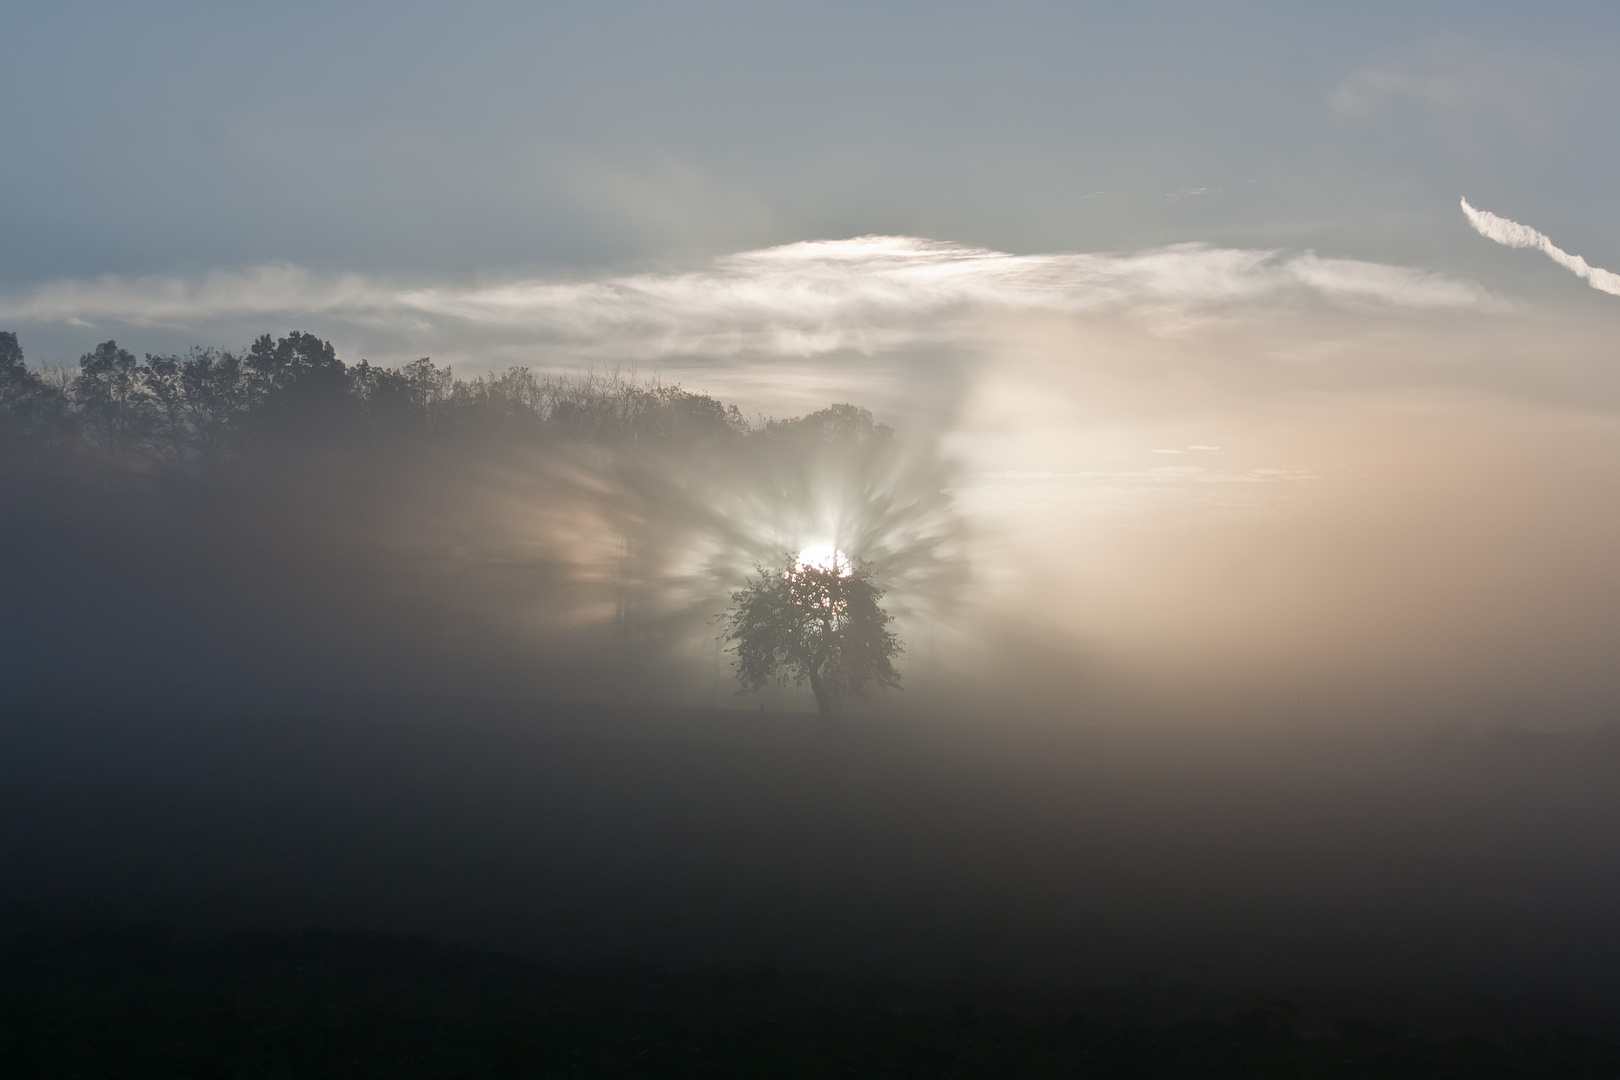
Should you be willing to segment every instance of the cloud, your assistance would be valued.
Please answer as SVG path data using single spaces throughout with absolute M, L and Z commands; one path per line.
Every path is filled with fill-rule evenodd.
M 1375 263 L 1188 244 L 1131 253 L 1014 254 L 904 236 L 867 236 L 844 240 L 803 242 L 729 255 L 698 271 L 638 274 L 583 281 L 513 280 L 476 285 L 401 284 L 359 275 L 324 276 L 286 264 L 214 272 L 193 280 L 150 277 L 57 282 L 0 301 L 0 318 L 10 322 L 191 326 L 275 316 L 318 317 L 369 326 L 455 327 L 588 345 L 596 351 L 631 358 L 708 354 L 810 355 L 840 350 L 867 352 L 964 335 L 964 317 L 983 310 L 1041 310 L 1077 313 L 1121 312 L 1175 318 L 1285 304 L 1313 298 L 1341 305 L 1377 304 L 1406 309 L 1455 309 L 1481 306 L 1489 299 L 1478 286 L 1423 271 Z
M 1344 259 L 1322 258 L 1307 252 L 1289 261 L 1286 267 L 1295 280 L 1338 304 L 1374 303 L 1400 307 L 1435 308 L 1467 308 L 1484 306 L 1489 297 L 1475 284 L 1452 279 L 1436 274 L 1391 265 Z
M 1473 228 L 1483 236 L 1507 247 L 1538 249 L 1554 261 L 1588 282 L 1593 288 L 1614 295 L 1620 295 L 1620 275 L 1604 269 L 1590 266 L 1581 256 L 1571 254 L 1554 245 L 1546 235 L 1532 228 L 1489 212 L 1476 209 L 1463 197 L 1460 205 Z
M 317 315 L 335 312 L 359 313 L 398 308 L 398 292 L 361 275 L 320 276 L 296 265 L 277 263 L 237 270 L 217 270 L 195 279 L 154 276 L 101 278 L 52 282 L 19 297 L 0 299 L 0 317 L 19 321 L 88 325 L 106 321 L 142 325 L 188 325 L 223 319 L 295 313 Z

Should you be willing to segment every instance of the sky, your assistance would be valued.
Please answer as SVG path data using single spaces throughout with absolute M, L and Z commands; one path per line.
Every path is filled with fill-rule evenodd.
M 0 178 L 8 292 L 98 275 L 188 275 L 272 263 L 436 282 L 528 270 L 569 280 L 631 268 L 699 266 L 704 258 L 805 240 L 903 234 L 1021 253 L 1142 249 L 1191 240 L 1236 247 L 1306 249 L 1475 276 L 1500 274 L 1454 214 L 1458 196 L 1581 244 L 1598 265 L 1620 261 L 1608 175 L 1613 171 L 1614 17 L 1604 5 L 1560 4 L 1549 17 L 1509 4 L 1377 4 L 1352 10 L 1274 5 L 1154 4 L 1120 14 L 1107 5 L 593 5 L 589 10 L 527 5 L 283 5 L 277 7 L 165 4 L 14 6 L 4 14 L 12 88 L 0 110 L 9 149 Z
M 1607 715 L 1619 521 L 1609 508 L 1620 430 L 1613 344 L 1620 321 L 1620 196 L 1616 195 L 1619 17 L 1605 4 L 1140 5 L 1016 4 L 748 5 L 66 5 L 7 8 L 8 92 L 0 102 L 0 317 L 38 365 L 66 365 L 107 337 L 139 352 L 241 346 L 260 333 L 305 329 L 332 339 L 345 359 L 397 364 L 428 354 L 464 375 L 508 368 L 635 371 L 715 394 L 755 417 L 801 414 L 839 400 L 864 404 L 946 465 L 953 507 L 971 525 L 976 635 L 1009 626 L 1012 655 L 959 643 L 986 662 L 974 685 L 1109 715 L 1292 721 L 1300 716 L 1585 726 Z M 926 673 L 968 670 L 943 644 L 913 656 L 917 702 L 960 696 Z M 1077 687 L 1029 675 L 1030 639 L 1078 661 Z

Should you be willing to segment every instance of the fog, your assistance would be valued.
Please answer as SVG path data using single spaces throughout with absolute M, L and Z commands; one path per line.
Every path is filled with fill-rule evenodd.
M 26 687 L 105 686 L 150 679 L 155 692 L 236 687 L 249 674 L 280 692 L 365 687 L 661 704 L 803 709 L 810 698 L 789 688 L 740 698 L 716 621 L 756 568 L 813 544 L 833 544 L 871 566 L 907 651 L 905 689 L 861 705 L 884 714 L 1001 713 L 1072 726 L 1360 730 L 1589 730 L 1609 723 L 1615 403 L 1606 343 L 1614 313 L 1588 303 L 1528 308 L 1466 281 L 1375 264 L 1185 246 L 1127 255 L 1020 257 L 902 239 L 868 239 L 729 256 L 717 268 L 594 283 L 511 286 L 429 306 L 463 311 L 470 340 L 528 341 L 564 373 L 357 366 L 335 413 L 244 413 L 217 460 L 203 461 L 182 413 L 115 446 L 101 408 L 68 382 L 59 434 L 36 430 L 14 446 L 9 516 L 24 611 L 11 630 Z M 207 291 L 179 295 L 174 313 L 219 311 Z M 103 283 L 99 311 L 146 302 Z M 653 374 L 576 365 L 652 360 Z
M 1614 676 L 1617 439 L 1610 307 L 1523 305 L 1466 281 L 1406 275 L 1397 296 L 1304 284 L 1143 287 L 1110 268 L 1105 301 L 1084 302 L 1093 266 L 1049 297 L 999 294 L 860 309 L 878 337 L 825 336 L 820 319 L 850 327 L 849 298 L 777 335 L 749 299 L 708 314 L 701 339 L 677 336 L 654 376 L 583 369 L 482 374 L 329 363 L 317 338 L 264 339 L 265 382 L 210 459 L 198 411 L 174 428 L 156 410 L 128 429 L 88 384 L 14 367 L 7 399 L 3 909 L 9 927 L 153 920 L 204 936 L 239 926 L 365 925 L 566 957 L 885 973 L 949 984 L 1118 992 L 1186 985 L 1211 994 L 1303 993 L 1445 1015 L 1511 999 L 1517 1015 L 1604 1020 L 1613 999 Z M 902 686 L 827 720 L 792 684 L 741 696 L 717 619 L 752 574 L 811 544 L 833 544 L 871 567 L 903 645 Z
M 1616 524 L 1608 499 L 1615 457 L 1612 385 L 1594 319 L 1574 315 L 1556 330 L 1515 313 L 1436 323 L 1359 318 L 1354 329 L 1277 320 L 1156 335 L 1149 329 L 1056 321 L 1020 327 L 982 370 L 950 445 L 979 467 L 957 493 L 1001 579 L 992 591 L 1011 620 L 1047 644 L 1062 641 L 1086 672 L 1063 665 L 1069 715 L 1146 712 L 1190 725 L 1298 724 L 1363 727 L 1438 724 L 1574 729 L 1610 722 L 1613 570 L 1607 554 Z
M 940 999 L 1110 1003 L 1149 1022 L 1246 1001 L 1497 1032 L 1584 1029 L 1620 1061 L 1620 354 L 1616 8 L 1595 4 L 841 4 L 767 10 L 728 3 L 215 5 L 66 3 L 0 8 L 7 77 L 0 113 L 0 1073 L 57 993 L 91 995 L 75 942 L 149 923 L 200 955 L 236 930 L 399 932 L 586 971 L 767 972 L 849 987 L 892 978 Z M 1286 1049 L 1338 1053 L 1330 1022 L 1304 1018 Z M 68 960 L 16 974 L 59 941 Z M 386 999 L 391 1024 L 427 1016 Z

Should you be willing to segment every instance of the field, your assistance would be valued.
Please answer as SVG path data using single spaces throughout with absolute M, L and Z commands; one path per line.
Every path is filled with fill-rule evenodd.
M 0 768 L 0 901 L 5 918 L 6 1053 L 21 1074 L 129 1075 L 135 1061 L 200 1075 L 263 1064 L 265 1075 L 340 1075 L 454 1074 L 657 1075 L 1063 1075 L 1139 1066 L 1149 1075 L 1184 1075 L 1194 1059 L 1214 1075 L 1436 1075 L 1443 1062 L 1472 1075 L 1610 1075 L 1616 1065 L 1620 803 L 1620 736 L 1586 735 L 1131 731 L 1002 719 L 973 722 L 849 716 L 829 725 L 807 714 L 499 702 L 321 705 L 266 701 L 183 714 L 46 711 L 6 721 Z

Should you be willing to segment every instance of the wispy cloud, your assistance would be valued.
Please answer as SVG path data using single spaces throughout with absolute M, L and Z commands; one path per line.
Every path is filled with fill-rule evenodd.
M 712 354 L 808 355 L 843 349 L 871 352 L 908 343 L 961 335 L 963 318 L 983 309 L 1137 313 L 1175 317 L 1272 306 L 1311 298 L 1344 305 L 1376 304 L 1408 309 L 1453 309 L 1480 306 L 1488 299 L 1477 285 L 1414 269 L 1360 261 L 1186 244 L 1140 252 L 1019 255 L 909 237 L 869 236 L 845 240 L 803 242 L 722 257 L 700 271 L 627 275 L 590 281 L 516 280 L 471 286 L 404 284 L 358 275 L 323 276 L 289 264 L 210 273 L 199 278 L 111 278 L 58 282 L 0 300 L 0 318 L 12 322 L 188 326 L 273 316 L 318 317 L 369 325 L 463 326 L 596 345 L 633 357 Z
M 1615 295 L 1620 295 L 1620 275 L 1604 269 L 1590 266 L 1581 256 L 1571 254 L 1553 244 L 1546 235 L 1530 227 L 1492 213 L 1475 208 L 1463 197 L 1460 206 L 1473 228 L 1483 236 L 1507 247 L 1538 249 L 1554 261 L 1588 282 L 1594 289 Z

